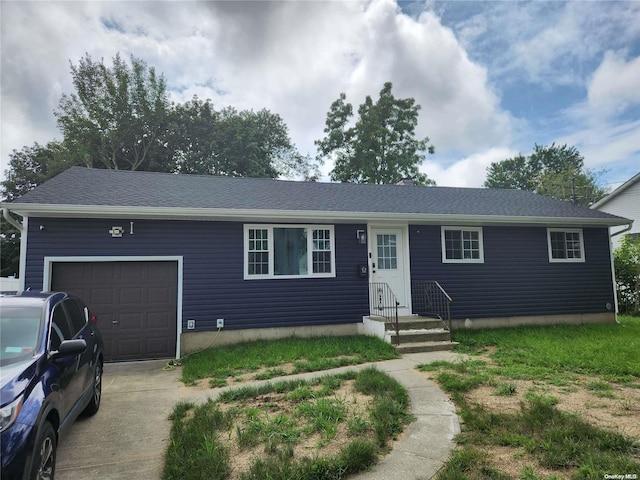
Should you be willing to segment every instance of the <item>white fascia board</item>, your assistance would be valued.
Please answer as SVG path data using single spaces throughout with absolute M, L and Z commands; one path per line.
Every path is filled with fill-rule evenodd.
M 382 222 L 404 224 L 408 223 L 448 225 L 506 225 L 513 224 L 524 225 L 595 226 L 614 226 L 627 225 L 630 221 L 620 218 L 545 217 L 519 216 L 441 214 L 406 213 L 326 211 L 277 210 L 271 209 L 230 209 L 154 207 L 104 206 L 33 204 L 4 204 L 3 206 L 21 215 L 69 218 L 118 218 L 127 217 L 139 219 L 192 220 L 217 221 L 258 221 L 325 222 L 344 223 L 348 222 L 369 223 Z

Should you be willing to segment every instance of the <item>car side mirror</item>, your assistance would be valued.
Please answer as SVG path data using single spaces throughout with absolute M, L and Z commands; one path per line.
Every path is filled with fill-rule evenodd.
M 86 350 L 87 346 L 85 339 L 76 339 L 74 340 L 66 340 L 61 343 L 57 351 L 52 352 L 52 357 L 57 358 L 71 356 L 81 354 Z

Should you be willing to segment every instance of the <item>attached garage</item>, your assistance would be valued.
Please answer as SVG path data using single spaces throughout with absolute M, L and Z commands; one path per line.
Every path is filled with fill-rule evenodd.
M 81 262 L 52 261 L 51 266 L 51 290 L 75 293 L 85 300 L 98 319 L 98 326 L 104 338 L 106 361 L 118 361 L 163 358 L 174 358 L 176 354 L 178 306 L 178 261 L 101 261 Z

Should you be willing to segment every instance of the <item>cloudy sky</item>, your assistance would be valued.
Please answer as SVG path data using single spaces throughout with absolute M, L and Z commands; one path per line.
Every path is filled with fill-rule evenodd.
M 269 109 L 283 117 L 300 152 L 315 155 L 313 141 L 322 137 L 327 110 L 342 91 L 356 107 L 369 95 L 376 98 L 385 81 L 392 81 L 396 97 L 414 97 L 422 107 L 418 130 L 419 136 L 429 136 L 436 149 L 421 168 L 441 186 L 482 186 L 488 164 L 522 153 L 528 155 L 536 144 L 566 143 L 578 147 L 589 169 L 608 169 L 601 181 L 614 187 L 640 171 L 640 2 L 585 2 L 445 1 L 397 2 L 393 0 L 348 1 L 212 2 L 174 1 L 39 2 L 1 1 L 1 163 L 4 172 L 11 150 L 60 137 L 53 114 L 62 93 L 71 93 L 70 61 L 76 65 L 85 52 L 109 62 L 117 52 L 142 58 L 166 76 L 172 101 L 183 102 L 195 95 L 211 99 L 219 107 L 231 105 L 241 109 Z M 325 174 L 333 167 L 323 165 Z

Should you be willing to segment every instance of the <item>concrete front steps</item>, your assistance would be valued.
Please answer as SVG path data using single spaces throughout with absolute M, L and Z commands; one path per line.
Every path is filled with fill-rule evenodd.
M 416 316 L 404 316 L 399 318 L 399 337 L 400 341 L 398 345 L 394 322 L 385 322 L 385 334 L 396 347 L 400 354 L 450 350 L 459 343 L 451 341 L 451 334 L 442 320 L 432 318 Z

